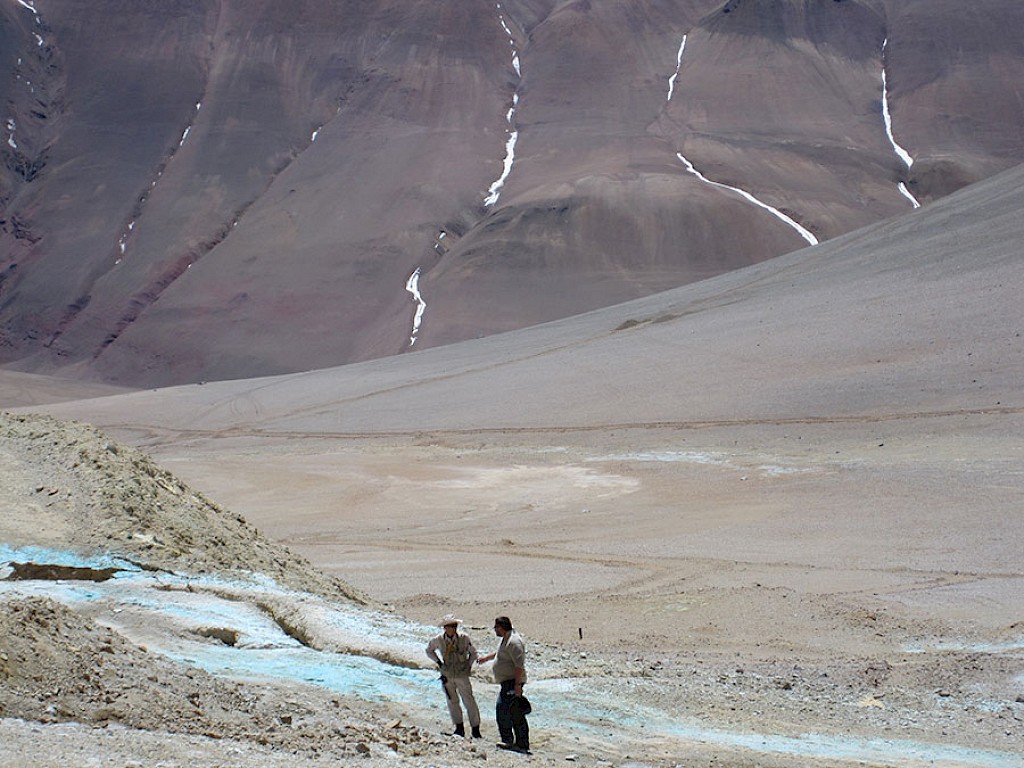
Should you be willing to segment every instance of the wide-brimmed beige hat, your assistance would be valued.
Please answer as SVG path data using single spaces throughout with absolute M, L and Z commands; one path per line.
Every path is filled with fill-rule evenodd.
M 454 624 L 455 625 L 461 624 L 462 620 L 458 618 L 453 614 L 448 614 L 444 616 L 439 624 L 442 627 Z

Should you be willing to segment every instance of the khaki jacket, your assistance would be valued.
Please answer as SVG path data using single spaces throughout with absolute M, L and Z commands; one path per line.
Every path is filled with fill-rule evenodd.
M 440 663 L 440 672 L 447 677 L 469 677 L 473 666 L 477 658 L 477 651 L 470 637 L 460 632 L 456 634 L 452 642 L 449 642 L 444 632 L 431 639 L 426 648 L 426 654 L 434 664 Z

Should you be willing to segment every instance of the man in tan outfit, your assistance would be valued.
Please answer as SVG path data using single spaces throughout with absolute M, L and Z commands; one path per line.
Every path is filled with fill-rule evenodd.
M 455 727 L 453 736 L 465 736 L 463 713 L 459 700 L 460 696 L 465 707 L 473 738 L 481 738 L 480 725 L 480 712 L 473 693 L 470 675 L 473 665 L 477 659 L 477 651 L 470 637 L 457 631 L 461 620 L 450 614 L 443 618 L 441 624 L 443 631 L 428 642 L 425 653 L 439 667 L 450 716 Z

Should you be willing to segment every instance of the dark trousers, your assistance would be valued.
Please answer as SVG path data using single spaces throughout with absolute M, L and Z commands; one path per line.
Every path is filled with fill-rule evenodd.
M 496 706 L 496 719 L 500 737 L 503 743 L 515 745 L 524 749 L 529 749 L 529 729 L 526 717 L 520 706 L 516 706 L 514 690 L 515 680 L 501 681 Z

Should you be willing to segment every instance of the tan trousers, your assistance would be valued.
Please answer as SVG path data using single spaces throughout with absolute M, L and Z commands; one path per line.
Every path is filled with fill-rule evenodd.
M 471 727 L 478 727 L 481 721 L 479 709 L 473 693 L 470 677 L 449 677 L 445 685 L 447 704 L 453 724 L 463 723 L 463 715 L 459 700 L 460 696 Z

